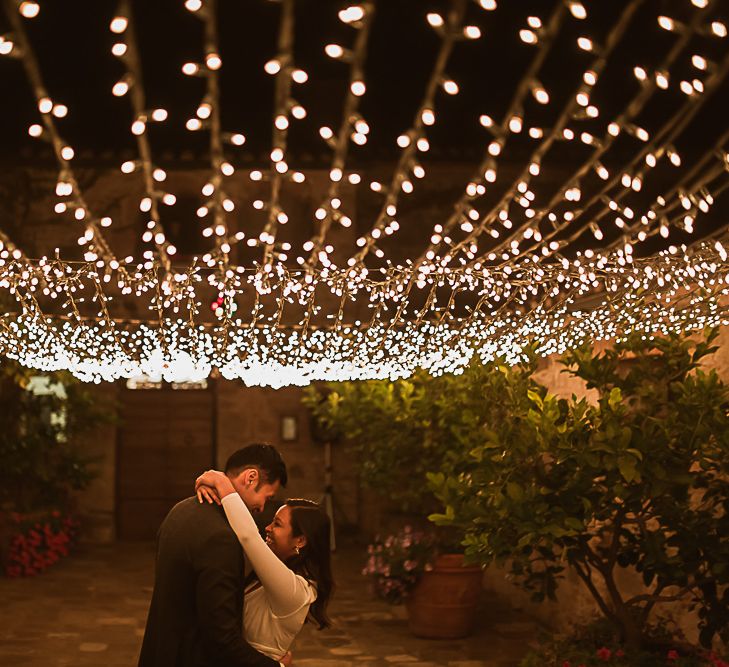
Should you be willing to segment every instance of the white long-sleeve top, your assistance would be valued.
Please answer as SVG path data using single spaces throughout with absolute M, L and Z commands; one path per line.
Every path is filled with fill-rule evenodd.
M 258 576 L 261 586 L 245 593 L 243 628 L 245 637 L 249 644 L 261 652 L 277 660 L 285 655 L 305 621 L 310 607 L 318 595 L 315 586 L 303 577 L 295 573 L 276 556 L 261 537 L 253 518 L 239 495 L 233 491 L 222 499 L 222 504 L 228 520 L 243 548 L 250 564 Z

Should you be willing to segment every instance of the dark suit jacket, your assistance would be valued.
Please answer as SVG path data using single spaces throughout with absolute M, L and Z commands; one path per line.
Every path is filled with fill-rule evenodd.
M 279 663 L 253 649 L 243 638 L 242 625 L 244 556 L 237 539 L 219 506 L 199 503 L 195 496 L 177 504 L 165 518 L 159 529 L 155 583 L 138 667 L 279 667 Z

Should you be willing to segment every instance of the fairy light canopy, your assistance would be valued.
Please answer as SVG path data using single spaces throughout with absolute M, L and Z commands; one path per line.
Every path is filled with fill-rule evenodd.
M 305 384 L 313 380 L 406 376 L 418 367 L 437 373 L 460 370 L 472 356 L 517 358 L 529 342 L 546 355 L 592 339 L 620 338 L 635 330 L 650 335 L 725 323 L 729 278 L 726 253 L 729 122 L 723 109 L 729 68 L 726 6 L 713 0 L 537 1 L 510 4 L 487 0 L 322 3 L 309 0 L 119 2 L 116 6 L 3 0 L 4 23 L 0 23 L 0 73 L 13 91 L 13 105 L 3 104 L 0 160 L 55 169 L 58 175 L 48 200 L 77 249 L 63 255 L 12 226 L 0 231 L 0 352 L 34 368 L 65 368 L 89 382 L 140 374 L 203 378 L 214 370 L 250 384 Z M 135 253 L 119 246 L 119 220 L 83 186 L 89 169 L 114 169 L 140 199 Z M 207 248 L 191 258 L 177 249 L 169 226 L 180 197 L 169 175 L 191 166 L 201 175 L 195 212 L 185 222 Z

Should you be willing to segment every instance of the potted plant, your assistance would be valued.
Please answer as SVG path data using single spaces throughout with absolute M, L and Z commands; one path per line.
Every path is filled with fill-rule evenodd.
M 476 617 L 476 610 L 480 597 L 482 571 L 479 566 L 463 566 L 463 554 L 453 553 L 439 553 L 438 540 L 432 532 L 415 530 L 408 525 L 398 532 L 383 539 L 377 539 L 368 548 L 368 560 L 362 574 L 372 577 L 374 591 L 380 597 L 392 604 L 405 603 L 408 613 L 408 626 L 415 636 L 429 638 L 459 638 L 469 635 Z

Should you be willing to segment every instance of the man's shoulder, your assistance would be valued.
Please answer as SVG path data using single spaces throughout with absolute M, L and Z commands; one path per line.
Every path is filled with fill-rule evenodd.
M 186 526 L 198 532 L 202 531 L 206 533 L 229 532 L 229 527 L 222 508 L 216 505 L 211 505 L 207 503 L 200 503 L 195 496 L 179 501 L 169 512 L 162 523 L 162 528 Z

